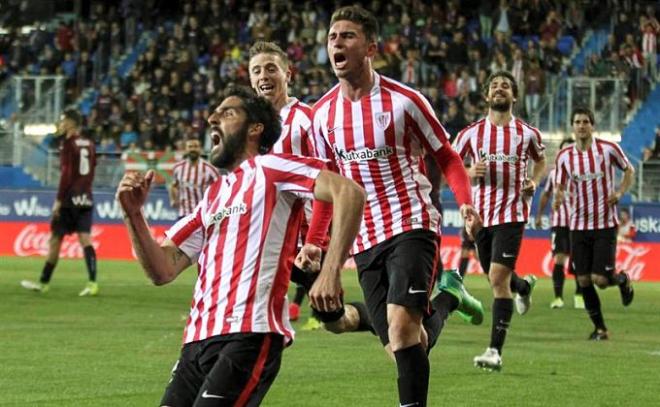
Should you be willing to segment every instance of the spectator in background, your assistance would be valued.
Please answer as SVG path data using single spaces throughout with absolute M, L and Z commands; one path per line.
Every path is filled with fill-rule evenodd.
M 418 52 L 416 49 L 410 48 L 406 50 L 406 60 L 401 63 L 401 73 L 402 71 L 401 81 L 409 86 L 413 87 L 417 87 L 420 83 L 421 75 L 421 64 L 418 58 L 417 59 Z
M 605 77 L 609 74 L 609 67 L 601 57 L 597 53 L 593 53 L 589 58 L 586 68 L 586 74 L 590 77 L 600 78 Z
M 459 109 L 458 104 L 453 100 L 449 102 L 447 111 L 442 117 L 442 122 L 444 125 L 445 129 L 449 135 L 449 140 L 452 144 L 454 140 L 459 131 L 466 127 L 468 123 L 465 118 L 463 113 Z
M 617 233 L 617 242 L 624 242 L 629 243 L 634 240 L 637 232 L 635 224 L 632 220 L 631 215 L 629 210 L 625 208 L 621 208 L 619 211 L 619 223 Z
M 642 34 L 642 55 L 644 63 L 644 75 L 654 81 L 658 80 L 657 63 L 657 37 L 660 33 L 660 24 L 654 15 L 653 16 L 645 20 L 643 25 L 641 26 Z
M 545 87 L 545 80 L 544 73 L 541 69 L 538 63 L 532 62 L 525 76 L 525 106 L 528 117 L 535 113 L 538 109 L 541 95 L 544 91 Z
M 652 147 L 644 149 L 644 160 L 656 160 L 660 159 L 660 124 L 655 129 L 655 139 Z
M 513 59 L 511 63 L 511 73 L 515 80 L 518 85 L 518 91 L 520 95 L 526 95 L 526 85 L 525 76 L 527 68 L 526 62 L 524 58 L 522 50 L 518 47 L 515 47 L 513 54 Z M 518 116 L 523 116 L 525 105 L 524 103 L 518 103 L 514 105 L 514 114 Z
M 512 26 L 515 26 L 513 19 L 513 14 L 510 9 L 507 0 L 500 0 L 498 8 L 495 12 L 493 19 L 495 26 L 495 32 L 500 33 L 507 38 L 511 37 L 512 30 Z
M 115 141 L 112 137 L 108 136 L 102 137 L 97 150 L 97 153 L 102 154 L 112 154 L 117 153 L 120 151 L 117 146 Z
M 138 144 L 139 138 L 138 133 L 134 130 L 133 123 L 128 122 L 124 124 L 124 129 L 120 135 L 120 146 L 122 150 L 128 149 L 129 148 L 134 149 Z
M 540 36 L 541 41 L 548 43 L 552 40 L 557 40 L 560 35 L 561 29 L 561 22 L 558 15 L 556 11 L 551 10 L 546 17 L 544 22 L 540 28 Z
M 479 2 L 479 7 L 478 9 L 479 17 L 481 38 L 485 40 L 489 39 L 491 37 L 493 20 L 492 16 L 494 7 L 493 6 L 493 0 L 483 0 Z

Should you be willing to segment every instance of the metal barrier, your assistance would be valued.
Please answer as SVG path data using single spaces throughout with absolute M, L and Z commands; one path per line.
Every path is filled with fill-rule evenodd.
M 16 118 L 23 124 L 43 123 L 50 124 L 55 123 L 63 109 L 65 76 L 54 76 L 40 75 L 36 76 L 24 75 L 14 75 L 11 80 L 11 92 L 14 102 Z
M 570 114 L 574 107 L 583 106 L 590 108 L 594 113 L 596 120 L 595 132 L 618 133 L 623 129 L 626 111 L 625 100 L 625 87 L 622 79 L 612 77 L 604 78 L 572 77 L 565 77 L 558 80 L 557 84 L 551 89 L 551 93 L 546 96 L 537 111 L 532 113 L 532 123 L 543 132 L 552 133 L 562 132 L 564 134 L 571 134 L 572 127 Z
M 660 160 L 649 160 L 645 162 L 642 162 L 637 165 L 637 177 L 636 200 L 640 202 L 656 202 L 660 201 Z

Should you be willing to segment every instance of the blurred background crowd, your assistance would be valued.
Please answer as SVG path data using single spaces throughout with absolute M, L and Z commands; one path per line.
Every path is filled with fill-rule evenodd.
M 78 11 L 81 17 L 49 26 L 40 24 L 39 16 L 21 13 L 22 0 L 7 0 L 9 7 L 0 8 L 0 26 L 6 27 L 0 34 L 0 84 L 13 74 L 65 75 L 67 103 L 79 103 L 86 118 L 85 132 L 98 143 L 99 151 L 109 153 L 130 150 L 172 149 L 180 147 L 182 140 L 191 135 L 204 136 L 208 108 L 228 83 L 248 83 L 248 48 L 254 40 L 276 41 L 286 51 L 292 64 L 293 77 L 289 92 L 310 105 L 335 83 L 326 52 L 326 37 L 331 11 L 342 2 L 315 2 L 207 0 L 174 2 L 154 0 L 93 1 Z M 539 107 L 540 101 L 562 75 L 613 76 L 625 79 L 628 108 L 657 80 L 657 35 L 660 29 L 656 14 L 657 2 L 600 0 L 448 0 L 443 2 L 415 0 L 372 1 L 362 3 L 380 18 L 380 48 L 373 65 L 377 71 L 420 90 L 429 100 L 451 136 L 484 113 L 481 87 L 490 72 L 503 69 L 512 72 L 520 85 L 515 114 L 527 118 Z M 588 29 L 609 24 L 612 33 L 602 53 L 590 55 L 583 72 L 575 72 L 569 61 Z M 132 57 L 130 68 L 122 70 L 117 61 Z M 32 23 L 36 28 L 25 35 L 19 27 Z

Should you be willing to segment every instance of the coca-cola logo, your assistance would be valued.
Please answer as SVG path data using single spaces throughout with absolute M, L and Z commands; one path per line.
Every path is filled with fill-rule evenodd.
M 643 256 L 651 250 L 646 246 L 623 243 L 619 243 L 617 247 L 617 268 L 626 271 L 632 279 L 637 281 L 641 279 L 645 268 L 645 263 L 643 260 Z
M 642 278 L 645 267 L 645 263 L 642 257 L 650 251 L 648 247 L 638 244 L 622 243 L 618 243 L 616 257 L 616 270 L 624 271 L 629 274 L 632 279 L 636 281 Z M 544 274 L 548 276 L 552 276 L 552 269 L 554 265 L 553 256 L 551 251 L 548 251 L 545 255 L 542 262 L 542 269 Z
M 47 255 L 49 246 L 50 231 L 45 228 L 41 228 L 36 224 L 28 224 L 17 234 L 14 243 L 14 253 L 18 256 L 25 256 L 38 255 L 43 256 Z M 77 237 L 75 234 L 64 236 L 60 251 L 60 257 L 65 258 L 83 258 L 83 250 Z M 94 226 L 91 230 L 91 238 L 93 247 L 98 250 L 101 245 L 99 238 L 103 232 L 103 228 Z

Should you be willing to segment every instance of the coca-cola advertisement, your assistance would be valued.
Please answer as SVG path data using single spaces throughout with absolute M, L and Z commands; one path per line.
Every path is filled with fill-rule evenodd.
M 47 252 L 50 227 L 51 208 L 56 191 L 21 192 L 13 190 L 9 191 L 0 191 L 0 225 L 2 232 L 0 243 L 0 256 L 45 256 Z M 632 243 L 619 243 L 617 253 L 617 268 L 628 272 L 635 280 L 660 281 L 660 268 L 654 266 L 660 263 L 660 205 L 646 205 L 631 206 L 637 233 Z M 128 233 L 122 221 L 121 210 L 114 198 L 114 192 L 94 192 L 94 224 L 91 232 L 93 244 L 100 259 L 135 259 Z M 534 274 L 540 276 L 550 276 L 552 271 L 552 255 L 550 247 L 549 221 L 545 218 L 540 229 L 535 229 L 528 225 L 517 264 L 520 274 Z M 450 203 L 445 205 L 443 217 L 442 258 L 445 267 L 457 267 L 460 259 L 460 241 L 458 234 L 463 222 L 456 206 Z M 170 208 L 165 190 L 155 190 L 145 206 L 144 212 L 152 228 L 152 234 L 158 239 L 163 239 L 165 230 L 177 220 L 176 209 Z M 82 258 L 82 251 L 76 235 L 68 235 L 63 242 L 60 253 L 63 258 Z M 482 273 L 479 264 L 474 258 L 470 263 L 467 273 Z

